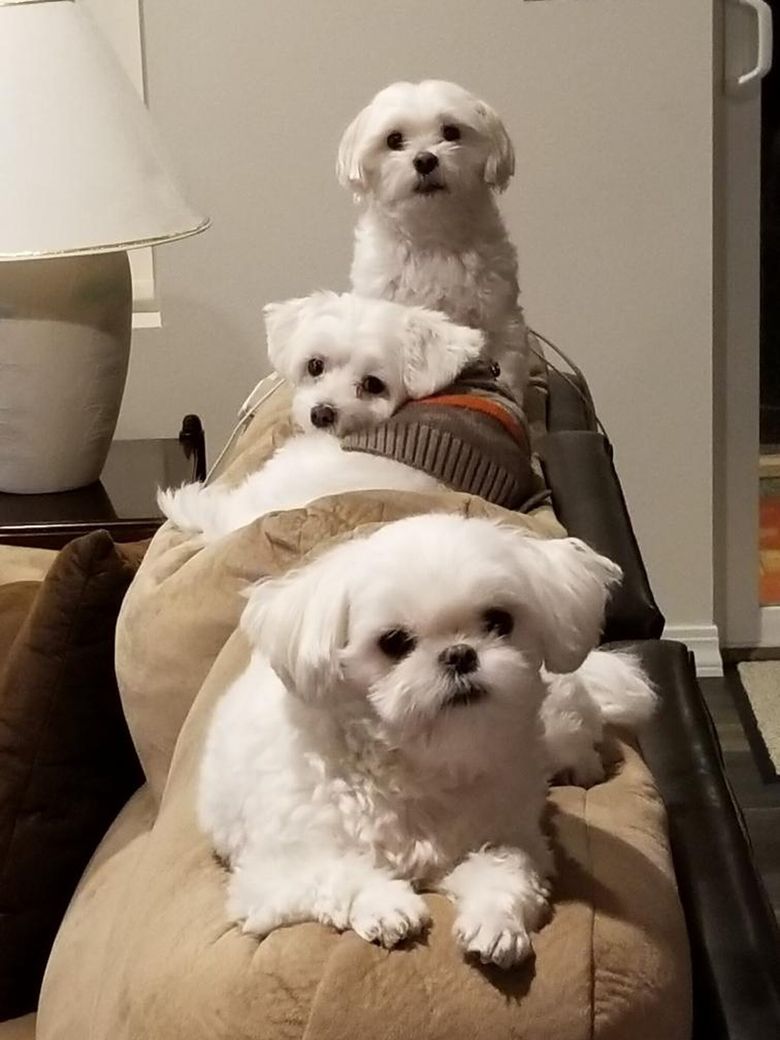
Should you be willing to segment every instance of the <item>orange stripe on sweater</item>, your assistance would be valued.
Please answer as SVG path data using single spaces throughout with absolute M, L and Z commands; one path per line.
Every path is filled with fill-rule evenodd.
M 487 415 L 498 421 L 523 448 L 527 448 L 528 444 L 526 433 L 521 424 L 517 422 L 511 414 L 494 401 L 473 394 L 452 394 L 418 399 L 419 403 L 427 405 L 439 405 L 463 408 L 482 413 Z

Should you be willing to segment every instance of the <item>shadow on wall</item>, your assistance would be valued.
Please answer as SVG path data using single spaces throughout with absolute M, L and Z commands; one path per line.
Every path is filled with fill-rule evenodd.
M 120 438 L 177 437 L 183 414 L 194 412 L 201 417 L 206 433 L 208 463 L 213 461 L 230 433 L 239 408 L 255 384 L 269 371 L 262 320 L 259 312 L 256 327 L 253 331 L 226 311 L 190 297 L 166 294 L 163 305 L 164 338 L 159 329 L 138 330 L 134 333 L 127 384 L 117 434 Z

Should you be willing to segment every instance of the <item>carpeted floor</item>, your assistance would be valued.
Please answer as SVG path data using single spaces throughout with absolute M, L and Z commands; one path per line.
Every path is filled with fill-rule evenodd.
M 742 720 L 758 761 L 759 768 L 763 765 L 762 772 L 772 772 L 780 779 L 780 661 L 743 661 L 737 667 L 746 704 L 737 707 L 748 711 L 741 710 Z
M 761 478 L 760 485 L 760 501 L 759 505 L 760 525 L 760 601 L 762 606 L 780 604 L 780 477 Z

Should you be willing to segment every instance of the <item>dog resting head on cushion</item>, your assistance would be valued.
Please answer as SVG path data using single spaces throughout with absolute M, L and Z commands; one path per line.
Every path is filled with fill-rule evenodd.
M 544 493 L 543 481 L 533 468 L 524 415 L 508 391 L 500 387 L 489 367 L 474 365 L 484 344 L 481 332 L 451 323 L 443 314 L 379 300 L 367 300 L 349 294 L 319 293 L 272 306 L 266 309 L 269 358 L 293 385 L 292 415 L 305 432 L 283 444 L 266 464 L 237 487 L 190 485 L 158 495 L 161 511 L 181 529 L 199 532 L 212 541 L 270 512 L 301 507 L 320 497 L 359 490 L 436 490 L 445 487 L 475 494 L 507 508 L 518 508 Z M 414 410 L 401 410 L 395 420 L 390 417 L 409 399 L 422 399 Z M 330 435 L 334 433 L 347 438 L 342 443 Z M 448 386 L 452 392 L 435 394 Z
M 269 361 L 294 388 L 292 411 L 295 423 L 302 431 L 324 430 L 341 436 L 358 429 L 378 425 L 394 413 L 406 400 L 428 396 L 451 383 L 464 367 L 479 358 L 485 345 L 482 332 L 453 323 L 441 312 L 343 293 L 320 291 L 304 297 L 267 305 L 264 310 Z

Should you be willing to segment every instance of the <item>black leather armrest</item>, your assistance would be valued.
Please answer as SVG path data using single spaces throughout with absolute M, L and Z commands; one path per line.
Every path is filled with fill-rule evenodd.
M 579 373 L 561 373 L 548 366 L 547 371 L 548 394 L 547 401 L 547 429 L 551 432 L 566 430 L 596 430 L 596 416 L 595 407 L 587 383 Z
M 672 642 L 649 641 L 634 645 L 661 696 L 661 710 L 641 737 L 641 749 L 666 805 L 677 882 L 689 932 L 694 982 L 694 1040 L 776 1040 L 780 1035 L 780 940 L 775 919 L 753 861 L 744 825 L 724 771 L 718 740 L 686 647 Z
M 568 430 L 550 433 L 540 440 L 538 447 L 556 514 L 570 535 L 578 537 L 620 565 L 624 574 L 623 582 L 608 604 L 604 636 L 605 640 L 645 639 L 659 637 L 663 629 L 664 619 L 654 599 L 633 530 L 623 494 L 613 463 L 608 443 L 602 435 L 592 431 Z

